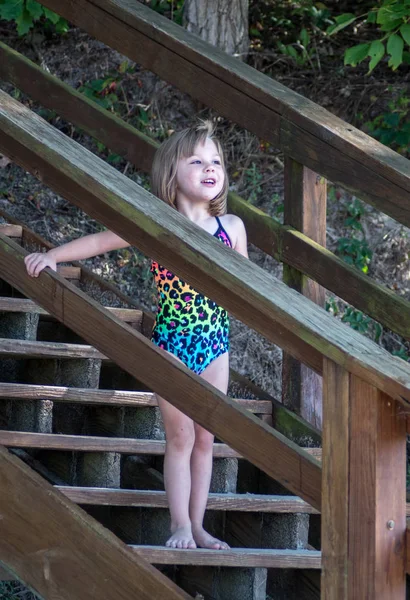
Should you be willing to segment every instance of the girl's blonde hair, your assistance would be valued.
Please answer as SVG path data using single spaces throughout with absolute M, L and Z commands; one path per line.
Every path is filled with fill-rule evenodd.
M 196 125 L 173 134 L 170 138 L 163 142 L 156 152 L 154 157 L 151 174 L 151 192 L 176 209 L 176 175 L 179 159 L 192 156 L 197 143 L 204 143 L 208 137 L 214 142 L 221 160 L 221 164 L 225 175 L 222 191 L 209 203 L 209 215 L 218 216 L 225 214 L 227 208 L 228 180 L 222 147 L 219 141 L 214 135 L 214 127 L 211 121 L 203 121 Z

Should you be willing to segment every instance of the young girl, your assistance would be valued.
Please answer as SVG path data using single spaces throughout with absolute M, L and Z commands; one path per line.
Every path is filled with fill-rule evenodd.
M 247 258 L 246 232 L 242 221 L 237 216 L 226 214 L 228 180 L 221 145 L 214 136 L 212 123 L 206 122 L 174 134 L 160 146 L 155 156 L 152 171 L 152 192 L 198 226 Z M 152 269 L 158 292 L 158 310 L 152 334 L 152 342 L 175 357 L 223 393 L 227 393 L 229 370 L 229 321 L 225 310 L 153 260 Z M 164 465 L 164 479 L 171 517 L 171 535 L 165 545 L 174 548 L 190 548 L 229 549 L 226 543 L 211 536 L 202 526 L 210 485 L 214 436 L 164 399 L 158 396 L 158 403 L 164 423 L 166 442 Z M 112 232 L 106 231 L 74 240 L 48 252 L 28 255 L 24 260 L 30 276 L 37 277 L 46 266 L 56 270 L 57 263 L 84 259 L 115 249 L 127 247 L 128 243 Z

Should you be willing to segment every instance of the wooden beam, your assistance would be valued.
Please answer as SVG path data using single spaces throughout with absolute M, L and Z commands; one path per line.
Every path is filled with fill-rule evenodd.
M 323 377 L 323 428 L 322 437 L 323 449 L 322 472 L 322 496 L 323 500 L 321 525 L 322 531 L 322 571 L 321 594 L 322 600 L 344 600 L 348 598 L 348 559 L 349 477 L 349 455 L 348 451 L 349 437 L 349 374 L 340 366 L 325 358 Z
M 276 146 L 281 145 L 286 154 L 332 181 L 336 181 L 399 221 L 410 227 L 409 195 L 410 191 L 410 178 L 407 160 L 312 102 L 198 38 L 140 3 L 131 3 L 126 0 L 74 0 L 63 2 L 59 0 L 44 0 L 45 5 L 94 36 L 181 89 Z
M 22 234 L 22 227 L 20 226 L 8 224 L 0 224 L 0 231 L 2 234 L 12 238 L 21 238 Z
M 321 355 L 325 354 L 344 365 L 349 370 L 405 403 L 410 399 L 410 368 L 367 339 L 339 322 L 296 294 L 279 281 L 229 249 L 188 221 L 183 220 L 176 212 L 92 155 L 83 153 L 79 147 L 1 91 L 0 124 L 0 148 L 7 147 L 7 155 L 42 177 L 43 181 L 111 228 L 121 236 L 150 254 L 186 280 L 197 289 L 218 301 L 239 318 L 316 371 L 321 372 Z
M 388 598 L 392 600 L 405 600 L 405 481 L 406 447 L 405 420 L 399 417 L 396 401 L 354 376 L 347 375 L 342 368 L 325 359 L 324 414 L 323 495 L 322 551 L 323 555 L 322 598 L 328 600 L 364 600 L 370 598 Z
M 61 321 L 75 331 L 126 371 L 157 392 L 231 446 L 238 452 L 316 508 L 320 508 L 320 469 L 318 463 L 298 447 L 211 386 L 175 359 L 164 353 L 138 332 L 119 320 L 53 271 L 45 270 L 38 279 L 28 277 L 22 258 L 26 254 L 17 244 L 4 237 L 0 241 L 0 277 L 11 283 L 27 296 L 32 298 Z M 278 459 L 272 462 L 272 455 Z
M 25 384 L 6 383 L 0 382 L 0 399 L 43 400 L 49 400 L 56 402 L 74 403 L 119 406 L 117 407 L 158 406 L 157 399 L 154 393 L 149 392 L 79 388 L 59 386 L 49 386 Z M 256 414 L 270 415 L 272 412 L 272 405 L 270 401 L 262 400 L 256 400 L 240 399 L 232 398 L 233 401 L 250 411 Z
M 297 269 L 393 331 L 410 340 L 410 303 L 402 297 L 374 281 L 301 233 L 279 223 L 232 192 L 228 196 L 229 210 L 242 218 L 245 223 L 249 241 L 269 254 Z M 117 153 L 123 156 L 138 168 L 150 172 L 154 152 L 158 144 L 111 113 L 39 67 L 20 54 L 0 42 L 0 74 L 46 107 L 50 108 L 100 141 Z
M 209 493 L 207 504 L 207 510 L 213 510 L 251 512 L 287 513 L 319 514 L 314 508 L 300 498 L 291 496 L 279 496 L 256 494 Z M 123 489 L 64 486 L 56 486 L 60 491 L 73 502 L 90 505 L 113 506 L 147 507 L 168 508 L 168 500 L 164 491 L 129 490 Z
M 25 340 L 19 340 L 8 338 L 0 338 L 0 356 L 10 358 L 14 357 L 37 358 L 54 358 L 63 359 L 90 358 L 104 360 L 108 358 L 102 354 L 96 349 L 90 345 L 53 342 L 48 342 Z
M 50 450 L 94 452 L 113 452 L 127 454 L 150 455 L 165 455 L 165 441 L 159 440 L 80 435 L 51 434 L 0 430 L 0 445 L 12 448 L 28 448 Z M 213 447 L 213 457 L 218 458 L 241 458 L 240 454 L 225 444 L 216 442 Z
M 326 182 L 314 172 L 285 155 L 285 186 L 284 217 L 285 225 L 289 225 L 306 235 L 323 246 L 326 246 Z M 282 367 L 282 395 L 283 403 L 320 430 L 322 425 L 322 382 L 321 377 L 296 360 L 290 355 L 284 352 Z M 301 271 L 296 270 L 288 265 L 284 265 L 283 276 L 283 282 L 323 308 L 325 304 L 325 289 L 305 276 Z
M 0 560 L 15 578 L 21 580 L 43 598 L 53 598 L 87 600 L 108 600 L 114 598 L 123 599 L 132 597 L 150 600 L 154 598 L 164 598 L 176 600 L 189 600 L 189 596 L 142 558 L 128 549 L 120 540 L 71 502 L 22 462 L 0 447 L 0 476 L 2 491 L 0 495 L 1 533 L 0 540 Z
M 132 550 L 138 555 L 155 564 L 192 565 L 227 567 L 293 569 L 320 569 L 321 555 L 320 551 L 302 550 L 287 550 L 239 548 L 215 552 L 211 550 L 202 549 L 188 550 L 171 549 L 163 547 L 147 546 L 131 546 Z
M 43 315 L 52 316 L 46 311 L 30 299 L 26 299 L 7 297 L 0 297 L 0 311 L 9 312 L 32 313 L 36 313 Z M 142 311 L 133 309 L 112 307 L 107 306 L 106 309 L 117 317 L 125 322 L 141 325 L 142 317 Z M 81 278 L 81 271 L 79 274 L 79 278 Z

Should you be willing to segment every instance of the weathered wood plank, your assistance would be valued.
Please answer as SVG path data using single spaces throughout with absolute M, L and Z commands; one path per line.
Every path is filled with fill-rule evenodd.
M 410 399 L 410 369 L 382 349 L 326 314 L 273 278 L 221 244 L 188 221 L 182 220 L 178 214 L 98 159 L 86 152 L 5 94 L 1 92 L 2 106 L 0 112 L 1 128 L 5 134 L 0 138 L 1 147 L 7 146 L 7 154 L 24 166 L 41 175 L 44 181 L 122 236 L 154 256 L 197 288 L 221 303 L 238 317 L 318 372 L 321 371 L 321 352 L 343 365 L 357 375 L 404 402 Z
M 61 266 L 61 265 L 57 267 L 57 271 L 61 276 L 67 278 L 65 279 L 78 280 L 80 279 L 81 272 L 80 268 L 73 266 Z
M 405 532 L 406 528 L 405 509 L 405 487 L 406 445 L 405 422 L 397 414 L 397 403 L 371 386 L 351 375 L 350 380 L 349 423 L 350 434 L 349 461 L 349 544 L 348 588 L 346 598 L 357 600 L 372 598 L 386 598 L 397 600 L 405 598 Z
M 0 338 L 0 356 L 9 358 L 14 357 L 37 358 L 64 358 L 68 359 L 81 358 L 95 358 L 107 361 L 107 357 L 103 355 L 96 349 L 91 346 L 84 344 L 77 344 L 50 342 L 45 342 L 25 340 L 18 340 L 6 338 Z
M 302 234 L 282 225 L 232 192 L 228 196 L 229 209 L 245 221 L 249 241 L 269 254 L 300 270 L 334 293 L 403 337 L 410 338 L 410 303 L 352 267 Z M 0 56 L 5 57 L 0 63 L 0 74 L 47 107 L 51 108 L 101 141 L 117 153 L 126 157 L 132 164 L 146 171 L 150 171 L 153 153 L 158 144 L 74 90 L 21 55 L 0 42 Z
M 285 155 L 285 180 L 284 219 L 285 225 L 289 225 L 306 235 L 323 246 L 326 246 L 326 208 L 327 204 L 326 187 L 326 182 L 314 172 Z M 322 427 L 322 382 L 321 377 L 284 352 L 282 367 L 282 402 L 318 429 Z M 323 308 L 325 304 L 325 289 L 306 277 L 303 273 L 285 264 L 283 271 L 283 281 L 288 285 Z
M 249 494 L 210 493 L 208 497 L 207 510 L 213 510 L 251 512 L 290 513 L 318 514 L 314 508 L 298 497 L 286 496 L 276 496 Z M 64 486 L 56 486 L 59 490 L 72 501 L 81 504 L 113 506 L 147 507 L 168 508 L 168 502 L 164 491 L 131 490 L 107 488 L 88 488 Z
M 105 437 L 101 436 L 88 436 L 57 434 L 49 434 L 13 431 L 0 430 L 0 445 L 12 448 L 28 448 L 71 451 L 98 452 L 115 452 L 127 454 L 156 455 L 165 455 L 165 442 L 160 440 L 148 440 L 142 439 Z M 241 454 L 223 443 L 215 443 L 213 447 L 213 457 L 218 458 L 244 458 Z M 301 457 L 310 455 L 316 457 L 316 449 L 307 448 L 298 450 Z
M 326 360 L 324 370 L 325 383 L 323 461 L 322 550 L 323 554 L 322 597 L 327 600 L 363 600 L 371 598 L 405 599 L 405 475 L 406 441 L 404 420 L 399 418 L 396 402 L 373 387 L 353 376 L 349 376 L 343 369 Z
M 296 231 L 288 230 L 283 234 L 283 245 L 282 260 L 294 266 L 337 295 L 393 331 L 410 340 L 410 302 L 396 293 L 376 282 L 356 268 L 348 265 L 340 258 L 302 234 Z
M 189 596 L 139 556 L 132 552 L 117 538 L 78 507 L 73 504 L 38 475 L 4 449 L 0 447 L 0 478 L 2 492 L 0 496 L 1 529 L 0 544 L 0 560 L 12 574 L 45 598 L 93 600 L 97 598 L 104 600 L 115 598 L 122 600 L 132 597 L 149 600 L 167 598 L 178 600 L 189 600 Z
M 332 175 L 335 161 L 346 166 L 340 172 L 341 183 L 361 197 L 365 197 L 380 209 L 410 226 L 410 212 L 408 208 L 410 185 L 408 162 L 402 157 L 310 101 L 199 39 L 141 4 L 122 0 L 87 0 L 87 11 L 80 0 L 62 3 L 57 0 L 44 0 L 46 5 L 96 37 L 201 101 L 277 146 L 280 140 L 286 152 L 290 146 L 303 148 L 304 144 L 296 131 L 300 128 L 314 139 L 314 144 L 321 158 L 320 169 L 316 169 L 316 156 L 308 151 L 300 162 L 334 182 Z M 379 189 L 389 189 L 391 194 L 382 197 Z M 279 137 L 277 118 L 281 116 L 281 133 Z M 296 161 L 300 158 L 288 152 Z
M 2 234 L 12 238 L 21 238 L 22 234 L 22 227 L 20 226 L 8 224 L 0 224 L 0 231 Z
M 165 451 L 165 441 L 153 440 L 126 438 L 120 438 L 97 436 L 88 436 L 55 434 L 32 433 L 13 431 L 8 431 L 0 430 L 0 445 L 8 447 L 47 449 L 70 451 L 99 452 L 115 452 L 128 454 L 157 455 L 163 455 Z M 240 454 L 225 444 L 219 443 L 215 443 L 213 453 L 214 457 L 224 458 L 233 457 L 239 458 Z
M 349 487 L 349 374 L 341 367 L 325 358 L 323 376 L 323 450 L 322 473 L 322 565 L 321 596 L 322 600 L 342 600 L 348 597 L 348 525 L 349 509 L 348 505 Z
M 60 386 L 49 386 L 7 383 L 0 382 L 0 399 L 50 400 L 56 402 L 106 405 L 119 406 L 141 406 L 145 407 L 158 405 L 156 395 L 150 392 L 129 391 L 66 387 Z M 254 413 L 268 415 L 272 413 L 272 406 L 271 402 L 263 400 L 258 400 L 238 399 L 234 398 L 233 401 Z
M 64 323 L 107 355 L 126 371 L 140 380 L 152 390 L 157 392 L 231 446 L 244 456 L 296 494 L 317 508 L 320 508 L 320 469 L 318 464 L 298 447 L 211 386 L 173 358 L 162 351 L 129 326 L 120 321 L 53 271 L 47 270 L 37 279 L 28 277 L 22 258 L 24 252 L 18 245 L 4 237 L 0 242 L 0 276 L 14 285 L 27 296 L 32 298 Z M 272 455 L 278 460 L 272 461 Z
M 142 169 L 149 172 L 157 143 L 147 136 L 128 125 L 121 119 L 115 115 L 103 109 L 94 102 L 83 95 L 8 46 L 0 42 L 0 76 L 31 96 L 69 121 L 75 124 L 95 138 L 100 140 L 103 135 L 103 142 L 108 147 Z M 136 134 L 141 141 L 141 144 L 135 144 Z
M 33 313 L 37 313 L 41 315 L 46 315 L 52 317 L 47 311 L 37 305 L 36 303 L 29 299 L 25 299 L 8 297 L 0 297 L 0 311 L 10 312 Z M 140 325 L 142 320 L 142 310 L 111 307 L 107 306 L 106 309 L 120 319 L 128 323 Z M 79 278 L 81 277 L 81 273 L 79 273 Z
M 163 547 L 147 546 L 129 546 L 134 553 L 143 557 L 151 563 L 156 564 L 194 565 L 211 566 L 267 568 L 320 569 L 321 556 L 319 551 L 295 550 L 270 550 L 245 548 L 216 551 L 203 549 L 187 550 L 171 549 Z

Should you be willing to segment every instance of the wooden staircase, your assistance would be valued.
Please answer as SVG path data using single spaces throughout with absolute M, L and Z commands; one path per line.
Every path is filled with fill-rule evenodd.
M 243 403 L 224 396 L 148 342 L 153 316 L 142 313 L 128 324 L 123 313 L 102 308 L 95 280 L 76 265 L 60 273 L 72 278 L 70 284 L 58 274 L 45 271 L 36 282 L 27 277 L 23 263 L 24 251 L 15 241 L 21 234 L 22 246 L 31 252 L 42 245 L 31 233 L 10 222 L 8 238 L 0 233 L 0 275 L 5 281 L 0 336 L 3 340 L 2 378 L 15 395 L 1 400 L 4 441 L 28 445 L 12 450 L 55 485 L 51 486 L 15 457 L 0 448 L 0 528 L 0 561 L 44 597 L 87 600 L 188 598 L 186 590 L 212 598 L 265 600 L 266 589 L 273 600 L 317 599 L 319 558 L 309 545 L 320 548 L 318 529 L 307 536 L 307 522 L 321 518 L 321 598 L 328 600 L 404 600 L 410 563 L 410 536 L 406 529 L 406 426 L 410 409 L 410 366 L 327 314 L 322 307 L 326 288 L 404 338 L 410 339 L 410 303 L 326 250 L 326 178 L 410 227 L 410 181 L 408 161 L 301 96 L 196 38 L 139 3 L 118 0 L 42 0 L 45 6 L 284 152 L 284 226 L 231 192 L 228 209 L 245 220 L 249 241 L 284 264 L 283 283 L 215 241 L 123 175 L 50 126 L 22 104 L 0 90 L 0 151 L 107 227 L 190 282 L 246 324 L 284 350 L 283 374 L 284 400 L 317 430 L 270 398 L 252 391 L 261 409 L 242 395 Z M 163 435 L 150 390 L 157 392 L 224 442 L 216 444 L 212 505 L 234 497 L 232 508 L 208 510 L 208 527 L 237 548 L 227 553 L 169 551 L 161 546 L 167 526 L 161 478 Z M 38 102 L 95 137 L 138 168 L 149 171 L 156 143 L 0 42 L 0 75 Z M 105 504 L 85 504 L 86 513 L 65 496 L 67 486 L 84 494 L 121 494 L 117 502 L 141 501 L 141 505 L 117 505 L 110 495 Z M 138 310 L 111 288 L 102 305 Z M 318 446 L 323 422 L 323 464 L 300 446 Z M 289 512 L 276 513 L 270 508 L 282 506 L 283 487 L 301 499 L 287 496 Z M 156 562 L 171 578 L 165 577 L 142 556 Z M 174 564 L 198 557 L 199 565 Z M 140 455 L 126 454 L 132 443 Z M 39 312 L 27 299 L 33 299 L 43 308 Z M 207 566 L 204 561 L 218 561 L 218 566 Z M 48 448 L 34 447 L 40 439 Z M 271 414 L 262 406 L 271 401 Z
M 104 525 L 124 539 L 135 554 L 157 565 L 173 565 L 172 577 L 192 594 L 201 593 L 207 598 L 224 598 L 244 587 L 243 599 L 265 600 L 268 588 L 276 588 L 275 577 L 276 570 L 320 570 L 320 552 L 308 545 L 307 516 L 319 512 L 297 496 L 253 493 L 234 493 L 238 483 L 238 460 L 242 455 L 223 443 L 214 443 L 215 470 L 218 474 L 220 491 L 211 493 L 208 504 L 208 520 L 216 535 L 223 536 L 235 546 L 235 532 L 244 516 L 249 515 L 251 524 L 273 530 L 270 535 L 258 533 L 250 527 L 247 534 L 250 544 L 260 542 L 258 547 L 234 547 L 228 551 L 217 552 L 201 549 L 193 551 L 166 548 L 162 544 L 167 537 L 166 514 L 167 502 L 164 490 L 155 489 L 127 489 L 122 487 L 129 459 L 142 460 L 143 472 L 150 465 L 151 474 L 144 483 L 149 487 L 154 470 L 158 483 L 162 478 L 157 457 L 164 455 L 165 443 L 161 432 L 146 415 L 137 429 L 142 438 L 136 440 L 131 427 L 124 427 L 124 420 L 132 412 L 132 422 L 138 421 L 138 412 L 158 412 L 155 395 L 149 390 L 138 389 L 138 383 L 123 372 L 123 378 L 128 381 L 130 389 L 101 389 L 97 387 L 75 387 L 76 378 L 82 382 L 90 361 L 99 365 L 96 383 L 108 378 L 104 373 L 105 365 L 110 366 L 110 360 L 96 349 L 80 340 L 76 343 L 50 341 L 53 337 L 53 326 L 59 328 L 54 337 L 79 337 L 66 327 L 64 334 L 55 318 L 30 299 L 20 297 L 17 291 L 4 283 L 2 293 L 9 293 L 0 297 L 0 335 L 9 334 L 0 339 L 0 397 L 1 417 L 0 444 L 20 451 L 21 456 L 52 482 L 60 482 L 54 487 L 66 497 L 102 519 Z M 289 548 L 275 548 L 274 528 L 280 528 L 281 514 L 287 523 L 304 519 L 302 535 L 279 535 L 289 542 Z M 144 312 L 134 308 L 108 307 L 109 312 L 138 331 L 143 330 Z M 240 398 L 234 401 L 262 419 L 272 418 L 272 401 Z M 139 512 L 139 522 L 145 515 L 152 524 L 157 518 L 160 525 L 153 525 L 154 532 L 144 536 L 136 532 L 136 516 L 128 517 L 128 531 L 124 534 L 127 519 L 119 513 Z M 56 364 L 74 364 L 69 370 L 70 385 L 49 385 L 47 373 L 56 374 Z M 22 229 L 0 224 L 0 233 L 13 233 L 14 241 L 22 242 Z M 64 274 L 71 276 L 81 289 L 82 270 L 78 267 L 64 268 Z M 19 381 L 3 381 L 12 364 L 14 372 L 24 373 Z M 47 419 L 33 418 L 33 406 L 41 413 L 41 406 L 47 405 Z M 22 328 L 30 339 L 16 339 L 13 335 L 13 327 L 19 332 L 28 319 L 29 325 Z M 221 577 L 225 569 L 236 567 L 237 576 Z M 87 408 L 92 410 L 93 427 L 87 429 Z M 228 470 L 232 460 L 236 463 L 233 476 Z M 318 457 L 321 448 L 311 448 L 311 453 Z M 244 476 L 241 488 L 251 487 Z M 97 280 L 103 296 L 105 283 Z M 269 524 L 268 515 L 275 516 L 276 522 Z M 146 542 L 155 538 L 159 541 L 156 546 Z M 88 455 L 88 464 L 84 466 L 82 455 Z M 99 435 L 89 435 L 97 425 Z M 34 240 L 35 234 L 27 231 L 28 239 Z M 288 594 L 282 580 L 282 594 Z M 121 437 L 117 434 L 125 431 L 128 437 Z M 190 575 L 190 567 L 195 568 L 195 573 Z M 218 467 L 218 460 L 226 465 Z M 27 416 L 31 407 L 30 423 Z M 143 475 L 136 479 L 143 482 Z

